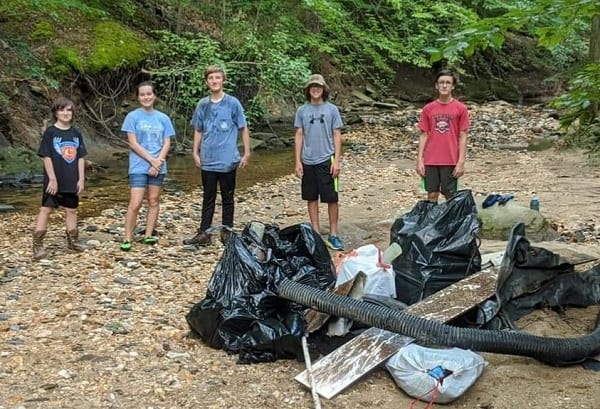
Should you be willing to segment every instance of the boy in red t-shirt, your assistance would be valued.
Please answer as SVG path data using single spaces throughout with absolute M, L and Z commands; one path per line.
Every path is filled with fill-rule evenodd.
M 466 106 L 451 95 L 457 81 L 454 74 L 450 71 L 440 71 L 436 77 L 435 87 L 438 93 L 438 97 L 423 108 L 418 126 L 421 132 L 418 149 L 416 169 L 418 174 L 424 178 L 427 200 L 437 202 L 441 191 L 447 201 L 456 194 L 458 185 L 458 178 L 464 175 L 467 140 L 467 134 L 470 124 L 469 114 Z

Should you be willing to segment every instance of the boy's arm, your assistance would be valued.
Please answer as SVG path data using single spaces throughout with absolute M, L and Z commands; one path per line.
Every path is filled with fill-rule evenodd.
M 55 195 L 58 191 L 58 185 L 56 175 L 53 166 L 51 157 L 44 157 L 43 162 L 44 168 L 49 179 L 49 183 L 45 191 L 51 195 Z
M 417 173 L 421 176 L 425 176 L 424 153 L 425 149 L 428 139 L 428 134 L 425 132 L 421 132 L 419 139 L 416 168 Z
M 84 190 L 85 186 L 85 159 L 83 158 L 79 158 L 78 161 L 78 173 L 79 177 L 77 183 L 77 194 L 81 194 Z
M 203 133 L 200 131 L 196 129 L 194 132 L 193 145 L 192 150 L 192 154 L 196 167 L 201 168 L 200 150 Z
M 341 130 L 338 128 L 333 130 L 334 146 L 334 158 L 333 162 L 331 166 L 330 172 L 333 178 L 335 178 L 339 175 L 341 167 L 342 143 L 342 137 Z
M 460 134 L 458 144 L 459 151 L 459 155 L 457 163 L 452 174 L 454 178 L 459 178 L 464 174 L 465 168 L 465 164 L 467 145 L 468 135 L 466 131 L 461 131 Z
M 303 140 L 303 128 L 297 127 L 295 134 L 295 172 L 296 176 L 301 177 L 303 176 L 303 168 L 301 159 Z
M 244 147 L 244 154 L 241 159 L 239 166 L 239 168 L 241 168 L 245 167 L 248 163 L 251 155 L 250 142 L 249 130 L 247 126 L 244 127 L 240 129 L 241 133 L 242 140 Z

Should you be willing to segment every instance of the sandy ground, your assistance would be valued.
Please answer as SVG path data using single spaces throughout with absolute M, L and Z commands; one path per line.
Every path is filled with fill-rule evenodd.
M 0 259 L 4 270 L 0 286 L 0 408 L 315 408 L 310 392 L 292 378 L 304 369 L 304 363 L 285 359 L 269 364 L 241 365 L 221 350 L 210 349 L 200 341 L 187 338 L 188 327 L 184 317 L 190 307 L 204 297 L 207 282 L 223 250 L 220 243 L 192 252 L 179 243 L 195 229 L 199 210 L 194 203 L 200 192 L 196 191 L 189 196 L 176 192 L 162 196 L 160 245 L 152 247 L 137 245 L 129 254 L 117 250 L 125 208 L 114 208 L 82 221 L 84 239 L 96 240 L 97 247 L 82 254 L 65 253 L 61 215 L 54 215 L 47 241 L 52 256 L 38 263 L 31 260 L 29 232 L 33 222 L 33 215 L 5 214 L 0 229 Z M 541 197 L 542 211 L 567 233 L 599 225 L 600 170 L 587 167 L 583 153 L 551 150 L 540 152 L 490 150 L 479 147 L 471 151 L 463 186 L 477 194 L 499 192 L 516 194 L 515 202 L 526 205 L 533 190 Z M 348 142 L 368 143 L 370 149 L 363 153 L 347 152 L 343 166 L 340 232 L 349 248 L 371 243 L 386 247 L 389 242 L 389 229 L 394 219 L 422 198 L 414 170 L 414 143 L 377 129 L 365 129 L 347 135 Z M 578 366 L 555 368 L 529 358 L 484 353 L 489 364 L 479 379 L 464 395 L 444 407 L 451 409 L 466 408 L 506 409 L 523 408 L 600 408 L 599 373 Z M 305 220 L 305 204 L 298 198 L 299 183 L 292 175 L 240 192 L 237 213 L 238 228 L 253 219 L 284 226 Z M 377 368 L 330 400 L 321 399 L 322 408 L 409 408 L 414 400 L 399 389 L 384 368 Z M 541 309 L 518 322 L 523 330 L 546 336 L 574 337 L 591 331 L 600 308 L 596 306 L 580 309 L 568 309 L 562 314 Z M 600 257 L 598 239 L 591 238 L 570 247 Z M 484 243 L 481 250 L 502 248 L 502 243 Z M 425 407 L 424 401 L 413 407 Z

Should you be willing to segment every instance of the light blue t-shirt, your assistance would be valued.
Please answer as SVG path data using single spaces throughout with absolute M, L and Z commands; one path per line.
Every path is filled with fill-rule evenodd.
M 138 108 L 126 115 L 121 131 L 135 134 L 138 143 L 151 155 L 156 158 L 159 154 L 164 144 L 165 139 L 173 137 L 176 133 L 169 117 L 165 114 L 155 109 L 149 113 L 141 108 Z M 135 174 L 140 173 L 147 174 L 152 165 L 132 150 L 130 150 L 129 157 L 129 174 Z M 165 161 L 161 169 L 161 174 L 167 173 L 167 165 Z
M 335 148 L 333 134 L 333 130 L 342 128 L 343 124 L 337 105 L 327 102 L 320 104 L 305 103 L 297 110 L 294 123 L 294 128 L 302 128 L 303 132 L 303 139 L 301 159 L 303 164 L 310 165 L 314 165 L 322 163 L 329 160 L 335 153 Z
M 236 168 L 240 162 L 241 158 L 237 144 L 240 129 L 247 126 L 243 108 L 238 99 L 232 96 L 225 94 L 222 100 L 216 103 L 210 101 L 209 97 L 202 98 L 197 105 L 190 124 L 197 130 L 203 133 L 200 148 L 201 170 L 219 172 L 229 172 Z

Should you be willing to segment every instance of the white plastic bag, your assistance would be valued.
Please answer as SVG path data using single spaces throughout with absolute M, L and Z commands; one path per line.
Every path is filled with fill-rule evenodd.
M 364 295 L 374 295 L 387 296 L 395 298 L 396 293 L 395 286 L 394 272 L 392 266 L 383 262 L 383 254 L 381 250 L 374 245 L 365 245 L 354 250 L 344 255 L 338 267 L 336 287 L 357 277 L 360 272 L 363 279 L 357 280 L 348 296 L 361 301 Z M 336 317 L 329 320 L 327 336 L 343 336 L 348 333 L 353 323 L 351 319 L 340 317 Z
M 409 395 L 423 401 L 439 403 L 448 403 L 460 396 L 478 379 L 487 363 L 482 356 L 474 352 L 457 348 L 445 349 L 435 349 L 422 347 L 416 344 L 411 344 L 401 348 L 399 352 L 390 358 L 386 363 L 386 367 L 399 387 Z
M 394 273 L 391 264 L 385 264 L 382 259 L 382 251 L 374 245 L 370 244 L 358 248 L 344 256 L 340 265 L 336 282 L 336 286 L 352 279 L 361 271 L 366 275 L 366 278 L 364 290 L 365 294 L 387 296 L 395 298 L 396 296 Z

